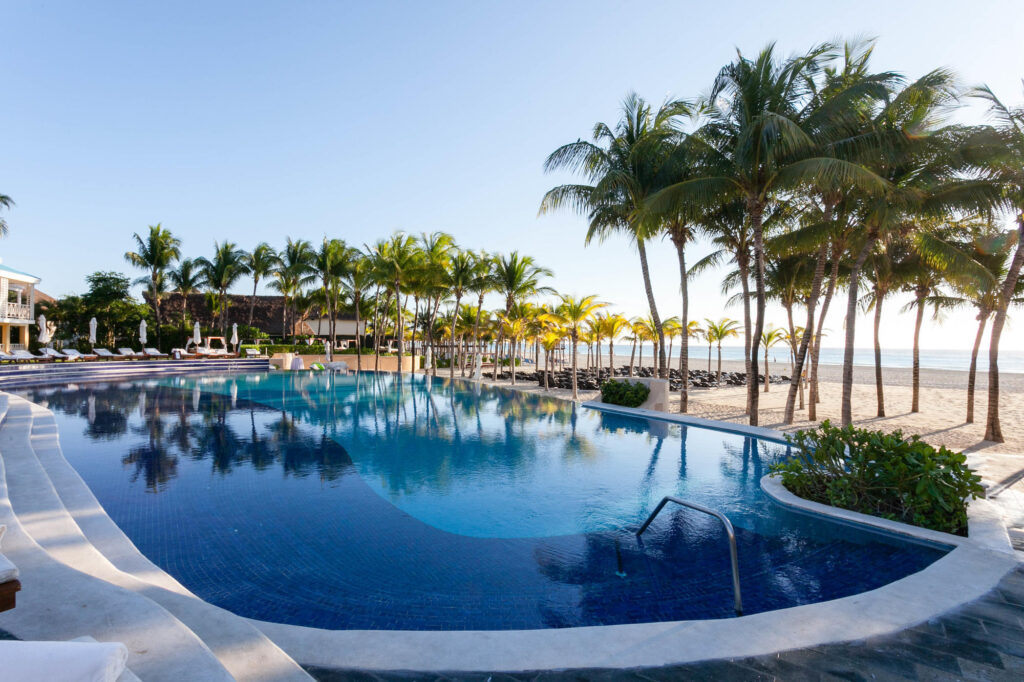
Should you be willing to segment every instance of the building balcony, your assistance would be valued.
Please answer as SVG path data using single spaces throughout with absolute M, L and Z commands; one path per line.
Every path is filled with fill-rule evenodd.
M 33 315 L 32 306 L 27 304 L 21 304 L 10 302 L 0 308 L 0 317 L 11 319 L 33 320 Z

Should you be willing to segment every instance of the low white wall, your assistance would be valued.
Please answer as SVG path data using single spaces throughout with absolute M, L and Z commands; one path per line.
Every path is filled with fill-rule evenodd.
M 665 379 L 640 377 L 615 377 L 614 381 L 643 384 L 650 389 L 650 393 L 646 401 L 639 406 L 639 409 L 646 409 L 665 412 L 669 411 L 669 402 L 670 388 L 669 381 Z

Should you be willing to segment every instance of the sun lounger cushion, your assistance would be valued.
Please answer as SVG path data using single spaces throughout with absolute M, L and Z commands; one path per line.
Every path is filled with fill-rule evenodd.
M 105 348 L 94 348 L 92 351 L 100 357 L 112 358 L 121 357 Z
M 167 354 L 162 352 L 155 348 L 144 348 L 143 351 L 147 356 L 154 357 L 167 357 Z
M 128 357 L 136 357 L 144 355 L 140 353 L 136 353 L 132 348 L 121 347 L 123 348 L 118 348 L 118 353 L 123 356 Z
M 81 641 L 62 642 L 46 641 L 6 641 L 0 641 L 0 659 L 3 663 L 3 679 L 7 682 L 36 682 L 40 680 L 56 681 L 61 680 L 77 680 L 93 682 L 115 682 L 125 670 L 128 656 L 128 651 L 124 644 Z

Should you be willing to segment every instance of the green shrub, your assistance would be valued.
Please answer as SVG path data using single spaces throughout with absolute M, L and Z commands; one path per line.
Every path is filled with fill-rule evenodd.
M 801 452 L 788 460 L 771 466 L 772 472 L 780 475 L 783 485 L 791 492 L 806 499 L 939 531 L 967 535 L 967 502 L 984 494 L 979 479 L 966 464 L 966 456 L 943 447 L 936 449 L 915 435 L 906 439 L 900 431 L 888 433 L 846 427 L 838 428 L 826 420 L 818 429 L 802 430 L 786 439 Z
M 630 407 L 638 407 L 646 401 L 650 393 L 649 387 L 642 383 L 636 382 L 613 380 L 608 380 L 601 385 L 601 400 L 605 403 Z

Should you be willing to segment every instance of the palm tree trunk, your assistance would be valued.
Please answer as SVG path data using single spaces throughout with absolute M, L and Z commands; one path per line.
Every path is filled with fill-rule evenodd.
M 770 378 L 768 368 L 769 349 L 766 344 L 764 348 L 765 365 L 764 388 L 765 393 L 769 392 L 770 382 Z
M 550 355 L 550 351 L 545 349 L 545 353 L 544 358 L 545 361 L 544 366 L 544 371 L 543 384 L 545 392 L 549 391 L 549 377 Z
M 680 289 L 682 300 L 681 321 L 682 333 L 680 353 L 679 370 L 681 378 L 680 397 L 680 413 L 686 413 L 688 409 L 688 400 L 689 370 L 688 355 L 689 333 L 688 304 L 688 275 L 685 257 L 685 243 L 677 240 L 676 245 L 680 276 Z
M 356 291 L 353 295 L 354 306 L 355 310 L 355 334 L 356 344 L 357 366 L 357 372 L 361 372 L 361 351 L 363 339 L 360 333 L 360 292 Z
M 572 389 L 572 400 L 578 400 L 577 380 L 577 363 L 578 341 L 578 335 L 575 329 L 573 329 L 571 337 L 572 342 L 571 359 L 572 379 L 571 383 Z
M 707 370 L 709 374 L 711 372 L 712 352 L 712 344 L 713 343 L 709 342 L 708 363 L 708 365 Z
M 811 288 L 807 301 L 807 318 L 804 331 L 797 348 L 794 337 L 795 329 L 793 324 L 791 307 L 789 312 L 790 339 L 793 346 L 794 360 L 790 386 L 788 392 L 784 415 L 784 424 L 792 424 L 794 420 L 795 405 L 797 392 L 799 392 L 800 408 L 804 408 L 804 400 L 802 376 L 808 348 L 813 338 L 815 322 L 815 310 L 824 276 L 827 253 L 827 245 L 823 245 L 819 249 L 812 280 Z
M 966 424 L 974 423 L 975 389 L 976 383 L 977 363 L 977 359 L 987 320 L 990 314 L 987 310 L 980 309 L 977 318 L 979 322 L 978 328 L 973 346 L 969 371 L 967 391 L 967 407 Z
M 916 301 L 917 309 L 916 311 L 913 344 L 912 359 L 912 401 L 911 412 L 915 413 L 919 412 L 920 377 L 920 333 L 923 321 L 924 309 L 924 299 L 926 294 L 919 292 Z
M 758 366 L 757 341 L 764 331 L 766 302 L 765 285 L 765 259 L 763 239 L 762 214 L 763 207 L 760 203 L 754 201 L 750 213 L 753 237 L 753 246 L 755 261 L 755 290 L 756 312 L 753 335 L 750 352 L 751 367 L 748 376 L 748 391 L 750 398 L 750 407 L 749 422 L 753 427 L 758 425 L 759 392 L 757 384 Z
M 876 293 L 873 329 L 874 357 L 876 390 L 877 412 L 876 417 L 885 417 L 884 396 L 884 387 L 882 373 L 880 335 L 880 327 L 882 312 L 882 306 L 885 296 L 885 291 L 879 291 Z
M 634 335 L 631 354 L 630 365 L 628 371 L 628 375 L 631 379 L 634 375 L 634 362 L 636 355 L 637 345 L 637 341 Z
M 461 294 L 457 294 L 455 300 L 455 307 L 453 312 L 451 326 L 452 324 L 452 340 L 453 345 L 452 352 L 453 358 L 450 367 L 450 379 L 454 378 L 455 365 L 454 358 L 455 351 L 454 342 L 455 336 L 454 332 L 457 314 L 460 308 Z
M 643 352 L 642 343 L 641 341 L 639 348 L 638 369 L 642 371 L 642 360 Z M 634 341 L 634 344 L 636 344 L 636 341 Z M 631 375 L 632 377 L 632 372 Z
M 852 267 L 849 276 L 849 288 L 846 317 L 846 328 L 842 377 L 841 422 L 844 427 L 852 424 L 853 359 L 859 278 L 863 265 L 874 246 L 877 236 L 872 232 L 867 239 Z
M 609 378 L 614 377 L 614 355 L 613 351 L 614 337 L 609 337 L 609 348 L 608 352 L 609 362 L 608 364 L 609 368 Z
M 252 327 L 254 316 L 254 311 L 259 278 L 254 276 L 254 284 L 253 293 L 250 299 L 250 309 L 248 319 L 248 326 Z
M 721 342 L 719 342 L 717 346 L 717 377 L 716 382 L 720 387 L 721 381 Z
M 751 406 L 749 386 L 751 374 L 751 364 L 750 359 L 751 353 L 752 321 L 750 305 L 749 276 L 749 267 L 745 260 L 739 267 L 741 278 L 741 284 L 743 300 L 744 318 L 744 353 L 745 379 L 747 383 L 747 395 L 745 403 L 745 413 L 749 415 L 751 410 Z M 756 386 L 756 376 L 754 382 Z
M 1012 261 L 1006 275 L 991 330 L 989 355 L 988 404 L 986 420 L 985 440 L 1004 443 L 999 416 L 999 394 L 998 349 L 1000 338 L 1007 316 L 1007 312 L 1024 260 L 1024 215 L 1017 218 L 1018 226 L 1018 244 Z
M 657 338 L 659 353 L 656 364 L 658 377 L 667 378 L 667 369 L 664 345 L 664 332 L 661 319 L 658 312 L 653 292 L 644 240 L 638 236 L 636 240 L 641 262 L 641 266 L 645 289 Z
M 817 421 L 816 412 L 817 405 L 820 401 L 820 396 L 818 384 L 818 365 L 822 341 L 824 334 L 824 325 L 827 315 L 838 281 L 841 249 L 837 244 L 833 244 L 832 253 L 832 263 L 829 281 L 824 299 L 822 303 L 822 309 L 817 321 L 817 329 L 811 340 L 811 367 L 808 403 L 808 419 L 813 422 Z
M 400 281 L 395 278 L 394 285 L 394 294 L 396 298 L 396 319 L 397 353 L 397 371 L 400 379 L 402 375 L 402 367 L 404 351 L 404 317 L 403 315 L 400 286 Z

